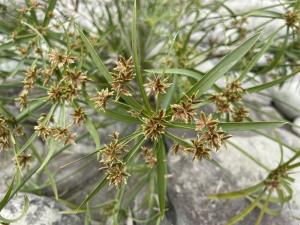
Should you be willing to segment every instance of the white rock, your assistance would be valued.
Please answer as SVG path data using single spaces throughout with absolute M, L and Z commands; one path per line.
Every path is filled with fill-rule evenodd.
M 292 127 L 293 131 L 297 133 L 299 136 L 300 134 L 300 117 L 298 117 L 293 121 L 295 122 L 293 122 L 295 126 Z
M 176 215 L 176 224 L 181 224 L 196 225 L 201 221 L 200 225 L 223 225 L 231 218 L 236 215 L 249 205 L 248 201 L 244 199 L 228 200 L 212 200 L 206 197 L 209 194 L 233 191 L 239 190 L 253 185 L 265 179 L 268 173 L 265 169 L 258 165 L 244 154 L 231 145 L 227 145 L 227 149 L 223 149 L 217 153 L 214 157 L 224 169 L 221 169 L 206 161 L 194 161 L 182 155 L 175 156 L 170 154 L 168 160 L 170 177 L 168 185 L 168 193 L 169 199 L 175 207 Z M 231 142 L 243 149 L 245 153 L 249 155 L 265 165 L 269 169 L 273 169 L 277 167 L 280 160 L 280 148 L 279 144 L 265 137 L 259 136 L 254 136 L 250 137 L 236 137 L 230 138 Z M 265 216 L 261 224 L 268 225 L 280 225 L 284 224 L 297 225 L 300 223 L 291 216 L 296 216 L 300 207 L 300 197 L 299 174 L 294 174 L 295 181 L 292 185 L 294 192 L 293 200 L 284 207 L 281 216 L 275 217 Z M 260 210 L 254 210 L 246 219 L 236 224 L 243 225 L 254 224 Z M 294 154 L 289 150 L 284 147 L 284 160 L 289 158 Z M 289 133 L 284 134 L 289 136 Z

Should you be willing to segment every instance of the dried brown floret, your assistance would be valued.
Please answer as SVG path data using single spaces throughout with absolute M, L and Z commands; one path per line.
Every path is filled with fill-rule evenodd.
M 48 91 L 48 95 L 49 99 L 55 103 L 60 103 L 65 101 L 72 102 L 77 95 L 78 91 L 77 90 L 72 83 L 72 82 L 64 80 L 64 81 L 61 82 L 57 84 L 52 85 L 49 89 Z
M 112 84 L 112 88 L 116 93 L 116 99 L 118 99 L 119 98 L 121 94 L 128 96 L 131 96 L 131 94 L 127 88 L 126 89 L 126 84 L 132 80 L 133 80 L 134 76 L 134 64 L 131 56 L 127 61 L 124 57 L 120 56 L 118 60 L 114 69 L 115 72 L 112 75 L 113 80 L 111 86 Z
M 32 156 L 27 154 L 20 154 L 22 155 L 18 155 L 16 159 L 15 158 L 16 164 L 17 164 L 23 169 L 27 167 L 32 160 Z
M 196 94 L 191 95 L 193 96 L 184 96 L 183 100 L 178 104 L 175 104 L 171 105 L 171 108 L 173 112 L 172 118 L 173 122 L 175 120 L 180 120 L 185 122 L 186 123 L 193 121 L 195 114 L 195 109 L 193 109 L 193 104 L 197 103 L 196 99 L 195 101 L 196 95 Z
M 51 135 L 55 140 L 59 140 L 64 142 L 65 145 L 70 144 L 74 144 L 75 142 L 76 135 L 72 133 L 69 129 L 69 126 L 65 126 L 67 127 L 57 127 L 51 128 Z
M 153 153 L 153 150 L 149 148 L 143 146 L 142 148 L 144 159 L 147 165 L 151 168 L 153 168 L 156 164 L 157 160 Z
M 1 115 L 0 116 L 0 151 L 3 150 L 8 150 L 11 146 L 11 139 L 10 137 L 11 133 L 9 127 L 5 118 Z
M 81 124 L 82 121 L 83 123 L 84 119 L 85 121 L 86 115 L 84 111 L 81 107 L 79 107 L 75 109 L 73 114 L 72 115 L 73 119 L 73 123 L 77 125 Z
M 210 101 L 211 99 L 215 104 L 217 108 L 217 111 L 223 113 L 230 112 L 230 104 L 227 98 L 223 93 L 219 93 L 219 94 L 214 95 L 210 97 Z
M 126 170 L 126 166 L 121 162 L 117 162 L 111 165 L 106 169 L 108 174 L 107 178 L 109 181 L 109 183 L 114 185 L 117 187 L 118 187 L 122 184 L 126 184 L 127 183 L 127 179 L 129 175 Z
M 205 128 L 210 128 L 215 126 L 218 125 L 219 121 L 213 119 L 211 113 L 207 118 L 204 112 L 202 110 L 200 113 L 200 117 L 197 121 L 196 119 L 196 129 L 194 130 L 198 131 L 202 131 Z
M 58 66 L 60 68 L 66 65 L 73 64 L 75 58 L 69 55 L 65 55 L 60 53 L 57 51 L 53 49 L 52 49 L 50 53 L 48 54 L 49 60 L 51 64 L 52 67 L 54 68 Z
M 37 126 L 34 127 L 34 129 L 37 133 L 37 135 L 41 137 L 44 141 L 45 140 L 50 136 L 51 132 L 51 128 L 47 127 L 44 123 L 40 122 L 39 122 Z
M 119 134 L 118 132 L 114 132 L 112 135 L 112 141 L 107 145 L 105 147 L 102 152 L 101 157 L 101 161 L 99 162 L 103 162 L 106 165 L 110 165 L 115 163 L 119 161 L 121 161 L 121 157 L 126 151 L 125 146 L 126 148 L 126 145 L 120 142 L 119 139 Z
M 148 78 L 148 83 L 144 84 L 145 89 L 147 94 L 150 95 L 157 96 L 159 94 L 164 94 L 166 93 L 166 89 L 172 84 L 168 83 L 167 84 L 168 78 L 161 79 L 159 76 L 155 76 L 152 78 Z
M 232 117 L 235 122 L 241 122 L 246 118 L 247 118 L 249 114 L 247 110 L 244 106 L 240 106 L 235 108 L 234 107 L 233 115 Z
M 214 148 L 215 150 L 219 150 L 221 146 L 224 142 L 226 140 L 230 138 L 232 136 L 230 135 L 229 135 L 225 132 L 220 129 L 216 126 L 212 126 L 214 127 L 209 127 L 208 130 L 203 133 L 202 138 L 202 139 L 206 141 L 207 144 L 210 148 Z
M 193 160 L 197 159 L 198 160 L 206 159 L 210 159 L 211 156 L 210 155 L 211 149 L 207 148 L 206 145 L 206 140 L 205 140 L 201 137 L 197 136 L 197 139 L 193 140 L 192 139 L 193 147 L 189 148 L 186 148 L 185 151 L 189 152 L 193 152 L 194 156 L 193 155 Z
M 241 86 L 241 82 L 237 80 L 236 80 L 227 84 L 225 89 L 224 91 L 224 95 L 228 100 L 230 102 L 240 101 L 245 91 Z
M 110 98 L 112 97 L 114 93 L 113 92 L 108 90 L 108 88 L 104 89 L 101 89 L 103 90 L 97 92 L 97 95 L 91 98 L 91 99 L 94 103 L 96 107 L 97 108 L 103 111 L 107 110 L 106 109 L 106 106 L 109 99 Z
M 171 108 L 173 112 L 172 119 L 173 121 L 178 120 L 185 121 L 183 122 L 187 123 L 191 121 L 192 121 L 195 115 L 195 111 L 192 107 L 192 104 L 188 102 L 182 102 L 178 104 L 175 104 L 171 105 Z
M 20 107 L 21 112 L 24 108 L 28 107 L 27 106 L 28 96 L 28 93 L 29 95 L 28 90 L 22 90 L 18 97 L 15 99 L 17 103 Z
M 164 133 L 165 128 L 164 121 L 165 116 L 165 112 L 164 110 L 160 110 L 157 114 L 155 114 L 148 118 L 144 118 L 144 124 L 142 125 L 144 133 L 144 136 L 145 134 L 146 138 L 150 138 L 152 140 L 157 140 L 159 136 L 163 133 Z
M 71 81 L 71 82 L 76 89 L 81 89 L 81 86 L 88 80 L 86 75 L 87 74 L 83 72 L 78 70 L 67 70 L 65 77 L 65 79 Z

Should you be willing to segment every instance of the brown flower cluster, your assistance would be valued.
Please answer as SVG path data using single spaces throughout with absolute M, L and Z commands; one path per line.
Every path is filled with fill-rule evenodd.
M 158 94 L 164 94 L 166 93 L 166 89 L 172 84 L 168 83 L 167 84 L 168 78 L 165 78 L 163 79 L 158 76 L 154 76 L 153 78 L 148 78 L 148 83 L 144 84 L 145 89 L 147 94 L 149 95 L 156 96 L 157 98 Z
M 272 190 L 280 188 L 281 183 L 284 179 L 284 181 L 287 185 L 289 182 L 289 180 L 285 180 L 285 179 L 288 175 L 287 173 L 288 169 L 287 166 L 282 166 L 284 165 L 280 166 L 276 169 L 270 172 L 270 173 L 266 179 L 265 179 L 264 183 L 267 188 Z
M 39 9 L 43 8 L 42 4 L 40 3 L 36 0 L 29 0 L 28 3 L 29 1 L 29 6 L 27 7 L 23 7 L 18 9 L 18 12 L 22 14 L 24 14 L 31 11 L 31 10 L 35 9 Z
M 151 168 L 152 168 L 156 165 L 157 161 L 157 160 L 153 153 L 153 150 L 149 148 L 143 146 L 142 148 L 143 154 L 144 159 L 147 165 Z
M 5 118 L 4 117 L 0 115 L 0 151 L 3 150 L 8 150 L 11 146 L 11 141 L 10 137 L 11 133 L 8 125 Z
M 182 101 L 178 104 L 175 104 L 171 105 L 171 108 L 173 112 L 172 119 L 173 121 L 178 120 L 183 121 L 186 123 L 193 121 L 194 117 L 196 114 L 195 109 L 193 109 L 193 104 L 197 103 L 197 101 L 195 99 L 196 94 L 195 96 L 195 94 L 190 97 L 189 96 L 185 96 Z
M 103 90 L 97 92 L 97 95 L 91 98 L 91 99 L 94 103 L 96 107 L 97 108 L 103 111 L 105 111 L 108 100 L 114 95 L 114 92 L 108 90 L 108 88 L 104 89 L 101 89 Z
M 60 53 L 56 50 L 52 49 L 50 53 L 48 55 L 51 66 L 51 68 L 57 68 L 55 67 L 61 68 L 66 65 L 73 64 L 75 62 L 75 58 L 69 55 Z
M 20 155 L 19 155 L 14 159 L 17 165 L 18 165 L 22 168 L 20 169 L 24 169 L 29 166 L 29 164 L 32 160 L 32 156 L 27 154 L 22 154 Z
M 64 77 L 63 80 L 69 81 L 74 87 L 75 89 L 80 90 L 83 85 L 85 84 L 88 79 L 86 73 L 76 69 L 72 70 L 68 69 L 66 72 Z
M 180 151 L 193 154 L 193 160 L 196 159 L 200 160 L 205 159 L 210 159 L 210 152 L 214 150 L 217 151 L 219 150 L 224 141 L 231 137 L 230 135 L 225 132 L 220 128 L 218 128 L 219 121 L 214 119 L 210 116 L 212 115 L 206 116 L 204 112 L 200 112 L 200 118 L 196 122 L 196 126 L 195 130 L 197 133 L 197 138 L 194 140 L 192 140 L 192 146 L 184 148 L 178 144 L 176 144 L 172 147 L 172 151 L 176 154 Z
M 82 107 L 79 107 L 75 109 L 73 115 L 72 113 L 73 120 L 73 124 L 78 125 L 79 125 L 84 121 L 86 117 L 86 113 L 84 111 Z
M 34 127 L 34 130 L 37 132 L 38 136 L 45 140 L 50 137 L 55 138 L 53 139 L 63 141 L 64 145 L 70 144 L 74 144 L 75 142 L 76 135 L 69 130 L 70 126 L 62 127 L 51 127 L 44 124 L 46 123 L 40 122 L 39 122 L 37 126 Z
M 63 81 L 57 84 L 53 84 L 49 89 L 48 92 L 48 96 L 51 101 L 55 103 L 63 103 L 64 101 L 71 102 L 72 102 L 77 95 L 78 93 L 78 89 L 69 81 L 63 80 Z
M 241 87 L 241 83 L 237 80 L 236 80 L 227 84 L 223 92 L 221 92 L 210 97 L 209 99 L 214 102 L 217 108 L 217 111 L 221 113 L 232 113 L 232 119 L 237 122 L 241 122 L 242 121 L 248 116 L 248 112 L 241 102 L 243 96 L 245 92 L 245 90 Z
M 93 97 L 91 97 L 91 99 L 99 110 L 104 111 L 106 110 L 107 103 L 111 97 L 115 96 L 115 100 L 117 101 L 121 95 L 131 96 L 130 92 L 126 86 L 129 82 L 133 80 L 134 76 L 134 64 L 131 56 L 127 61 L 123 56 L 119 56 L 119 58 L 117 62 L 116 61 L 116 66 L 112 75 L 113 80 L 111 84 L 112 91 L 111 92 L 108 88 L 98 91 L 97 94 Z
M 164 122 L 165 114 L 165 110 L 160 110 L 158 113 L 153 115 L 148 118 L 143 118 L 143 123 L 142 128 L 143 126 L 144 135 L 147 137 L 145 138 L 149 138 L 152 140 L 157 140 L 159 136 L 163 133 L 164 133 L 165 127 Z
M 286 25 L 296 31 L 299 31 L 300 27 L 300 19 L 299 12 L 295 11 L 288 11 L 284 16 L 286 23 Z
M 111 86 L 112 84 L 112 88 L 116 93 L 116 99 L 118 99 L 119 98 L 121 94 L 128 96 L 132 96 L 129 90 L 127 89 L 126 84 L 133 80 L 134 76 L 134 65 L 132 57 L 126 60 L 123 56 L 120 56 L 118 60 L 114 69 L 114 73 L 112 73 L 112 76 L 113 80 Z
M 27 101 L 30 90 L 34 87 L 37 78 L 38 72 L 38 70 L 36 66 L 33 66 L 27 70 L 25 74 L 25 77 L 23 81 L 23 89 L 16 100 L 18 103 L 20 107 L 20 110 L 23 110 L 27 105 Z
M 119 186 L 127 181 L 127 178 L 129 175 L 126 170 L 126 166 L 122 159 L 123 156 L 126 151 L 125 148 L 125 144 L 121 143 L 119 140 L 119 133 L 115 131 L 112 135 L 112 142 L 105 146 L 105 147 L 102 151 L 101 158 L 100 162 L 104 164 L 104 167 L 103 167 L 106 171 L 108 176 L 107 179 L 109 180 L 110 184 L 114 184 L 115 186 Z

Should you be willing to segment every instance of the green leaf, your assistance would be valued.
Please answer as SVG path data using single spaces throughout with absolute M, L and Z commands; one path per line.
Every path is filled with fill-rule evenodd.
M 100 73 L 100 74 L 104 76 L 108 83 L 110 83 L 112 82 L 112 78 L 107 68 L 104 64 L 100 57 L 99 57 L 97 53 L 88 39 L 84 34 L 81 28 L 77 25 L 77 29 L 79 33 L 81 38 L 85 45 L 88 51 L 92 58 L 92 59 Z M 122 96 L 123 99 L 129 104 L 133 107 L 137 109 L 137 110 L 141 110 L 142 108 L 138 102 L 133 98 L 129 96 Z
M 264 187 L 264 185 L 263 183 L 259 183 L 259 184 L 237 191 L 225 193 L 213 194 L 208 196 L 209 198 L 214 199 L 227 199 L 242 198 L 253 193 L 258 191 Z
M 224 131 L 244 131 L 255 130 L 271 128 L 275 128 L 280 127 L 287 123 L 284 121 L 272 121 L 268 122 L 262 121 L 258 121 L 260 122 L 220 122 L 219 125 Z M 195 124 L 190 124 L 174 122 L 167 122 L 166 125 L 170 128 L 192 129 L 195 129 Z
M 19 155 L 23 153 L 36 139 L 37 137 L 37 133 L 33 133 L 31 136 L 20 149 L 17 153 L 17 155 Z
M 225 131 L 242 131 L 255 130 L 272 128 L 277 128 L 282 126 L 287 123 L 284 121 L 274 121 L 266 122 L 260 121 L 262 122 L 229 122 L 219 123 L 219 126 Z
M 109 175 L 105 175 L 94 188 L 92 191 L 84 200 L 80 205 L 77 210 L 77 211 L 83 208 L 84 207 L 86 207 L 86 204 L 101 190 L 108 182 L 107 178 L 108 176 Z
M 268 194 L 267 199 L 266 199 L 264 204 L 256 221 L 255 225 L 260 225 L 264 215 L 266 212 L 268 208 L 269 202 L 271 195 L 272 192 L 270 191 Z
M 25 119 L 31 114 L 37 110 L 41 108 L 49 102 L 47 101 L 39 101 L 37 102 L 36 102 L 30 105 L 24 110 L 16 117 L 17 122 L 21 122 Z
M 147 69 L 144 71 L 149 73 L 166 74 L 183 75 L 190 77 L 196 80 L 200 80 L 203 76 L 205 74 L 199 71 L 186 69 L 176 68 L 169 68 L 165 69 Z
M 246 54 L 253 46 L 257 41 L 261 33 L 257 33 L 242 44 L 230 53 L 223 58 L 218 64 L 202 77 L 187 93 L 187 95 L 192 95 L 192 94 L 197 92 L 198 96 L 202 94 L 207 90 L 220 78 L 227 72 Z
M 267 40 L 265 44 L 264 44 L 262 48 L 259 52 L 255 54 L 251 61 L 250 61 L 242 72 L 239 78 L 239 80 L 242 80 L 247 74 L 255 65 L 257 62 L 269 48 L 273 42 L 275 35 L 279 32 L 277 31 L 270 35 L 270 36 Z
M 291 78 L 295 76 L 299 71 L 297 69 L 297 71 L 292 73 L 292 74 L 284 76 L 275 80 L 263 84 L 248 88 L 245 90 L 249 93 L 253 93 L 261 91 L 267 89 L 276 85 L 278 85 Z
M 49 0 L 47 11 L 46 10 L 45 17 L 43 23 L 43 25 L 44 27 L 48 25 L 51 19 L 51 14 L 52 14 L 56 4 L 57 0 Z
M 140 63 L 138 55 L 138 41 L 137 22 L 137 5 L 136 0 L 134 2 L 133 14 L 132 29 L 132 41 L 133 57 L 135 68 L 136 75 L 137 81 L 141 95 L 143 99 L 143 101 L 148 112 L 152 111 L 151 110 L 150 104 L 148 98 L 144 89 L 143 84 L 144 84 L 142 75 L 140 67 Z
M 226 225 L 231 225 L 235 224 L 241 220 L 245 219 L 243 218 L 245 217 L 255 208 L 260 201 L 262 197 L 263 193 L 261 194 L 246 208 L 240 213 L 229 220 L 227 224 L 226 222 Z
M 145 138 L 144 137 L 140 137 L 136 144 L 133 147 L 125 156 L 123 160 L 125 161 L 123 162 L 129 163 L 134 156 L 138 153 L 138 151 L 145 141 Z
M 87 49 L 87 50 L 91 56 L 93 61 L 95 64 L 101 75 L 103 75 L 105 78 L 109 83 L 112 82 L 112 78 L 109 72 L 109 71 L 102 61 L 93 47 L 91 43 L 85 35 L 80 27 L 77 24 L 77 29 L 84 44 Z
M 13 179 L 5 195 L 1 201 L 0 204 L 0 211 L 3 209 L 8 202 L 10 198 L 13 188 L 15 179 L 15 177 L 13 177 Z
M 165 205 L 166 185 L 166 163 L 165 148 L 163 140 L 160 138 L 158 142 L 156 151 L 157 159 L 157 177 L 158 193 L 160 212 L 160 216 L 161 218 L 164 217 L 165 209 Z
M 87 129 L 91 135 L 91 136 L 94 140 L 96 147 L 96 149 L 99 149 L 100 147 L 100 137 L 97 131 L 97 130 L 94 125 L 91 119 L 87 118 L 86 117 L 86 121 L 85 124 Z

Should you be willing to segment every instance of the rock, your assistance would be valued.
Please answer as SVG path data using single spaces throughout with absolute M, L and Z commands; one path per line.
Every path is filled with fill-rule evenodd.
M 236 215 L 250 204 L 246 199 L 222 200 L 213 200 L 206 197 L 210 194 L 239 190 L 243 188 L 251 186 L 261 181 L 267 176 L 268 172 L 230 144 L 228 144 L 227 149 L 223 149 L 212 157 L 224 168 L 222 169 L 207 161 L 193 161 L 182 155 L 175 156 L 171 154 L 168 155 L 168 164 L 170 177 L 168 183 L 168 195 L 176 213 L 176 224 L 195 225 L 199 224 L 204 225 L 224 225 L 231 218 Z M 245 153 L 250 155 L 270 169 L 276 168 L 280 159 L 280 149 L 279 144 L 265 137 L 259 136 L 254 136 L 250 137 L 234 137 L 230 139 L 231 142 L 243 149 Z M 268 225 L 281 225 L 283 224 L 296 225 L 300 223 L 291 217 L 296 214 L 300 207 L 300 188 L 296 181 L 292 187 L 294 191 L 293 199 L 285 206 L 281 216 L 275 217 L 265 216 L 261 224 Z M 242 221 L 237 224 L 242 225 L 254 224 L 260 211 L 255 210 Z M 294 154 L 284 147 L 285 161 Z M 299 179 L 300 175 L 294 174 L 294 178 Z
M 245 103 L 249 103 L 259 106 L 270 106 L 271 104 L 272 98 L 265 95 L 256 93 L 251 93 L 253 94 L 247 94 L 243 97 L 243 101 L 247 102 Z M 265 93 L 264 91 L 263 93 Z
M 284 119 L 281 115 L 274 107 L 270 106 L 255 106 L 251 108 L 249 106 L 248 109 L 250 114 L 250 118 L 254 121 L 283 121 Z
M 4 152 L 0 152 L 0 178 L 1 176 L 0 183 L 0 190 L 5 190 L 6 188 L 11 182 L 15 172 L 14 165 L 12 161 L 13 156 L 9 153 L 11 152 L 2 151 Z
M 31 194 L 27 194 L 30 203 L 29 208 L 25 216 L 13 224 L 16 225 L 61 225 L 81 225 L 84 223 L 82 218 L 77 215 L 70 215 L 62 214 L 62 211 L 69 210 L 66 207 L 49 198 L 35 195 Z M 23 194 L 19 194 L 13 198 L 5 207 L 1 212 L 2 216 L 9 219 L 13 219 L 19 216 L 23 208 L 24 201 Z
M 63 199 L 73 203 L 73 204 L 80 205 L 87 195 L 91 193 L 96 184 L 100 181 L 103 175 L 103 171 L 98 170 L 101 166 L 100 164 L 96 159 L 96 154 L 90 157 L 68 166 L 64 167 L 67 163 L 75 161 L 85 156 L 87 154 L 81 154 L 68 152 L 64 152 L 52 160 L 49 166 L 49 170 L 55 175 L 56 183 L 59 197 Z M 90 202 L 90 206 L 98 205 L 104 203 L 113 199 L 115 194 L 115 189 L 110 186 L 105 186 Z M 91 210 L 92 218 L 103 223 L 107 220 L 106 216 L 99 210 Z M 41 194 L 48 196 L 55 196 L 50 186 L 42 190 Z M 42 185 L 47 179 L 46 173 L 44 173 L 40 182 Z
M 299 81 L 294 79 L 290 81 L 285 83 L 280 89 L 277 87 L 271 90 L 272 99 L 276 108 L 283 116 L 292 121 L 297 117 L 300 116 L 300 107 L 299 109 L 300 101 L 300 90 L 298 87 Z
M 295 126 L 292 127 L 293 131 L 299 135 L 300 135 L 300 117 L 298 117 L 293 121 L 295 122 L 293 122 Z

